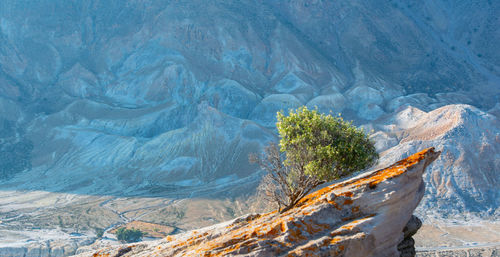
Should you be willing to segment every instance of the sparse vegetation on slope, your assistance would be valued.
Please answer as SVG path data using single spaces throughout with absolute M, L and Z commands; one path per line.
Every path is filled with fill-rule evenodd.
M 119 228 L 116 232 L 116 235 L 117 239 L 123 242 L 131 243 L 132 242 L 137 242 L 141 241 L 144 234 L 142 231 L 133 228 L 129 229 L 122 227 L 123 228 Z

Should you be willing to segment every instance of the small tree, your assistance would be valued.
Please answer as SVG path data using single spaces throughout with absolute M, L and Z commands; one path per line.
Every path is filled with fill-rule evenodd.
M 124 228 L 126 227 L 120 227 L 116 232 L 116 236 L 119 241 L 130 243 L 135 242 L 139 242 L 145 234 L 141 231 L 137 229 L 132 228 L 130 229 Z
M 101 238 L 103 237 L 105 230 L 106 229 L 100 228 L 95 228 L 96 237 L 100 239 Z
M 293 207 L 314 188 L 327 181 L 332 181 L 348 175 L 356 171 L 364 169 L 374 164 L 378 158 L 374 145 L 362 129 L 353 126 L 351 122 L 346 122 L 340 117 L 334 117 L 330 115 L 319 114 L 316 110 L 308 110 L 305 106 L 294 111 L 290 111 L 288 116 L 281 112 L 277 114 L 277 127 L 280 137 L 279 148 L 272 142 L 261 156 L 251 155 L 249 161 L 258 163 L 267 173 L 260 188 L 266 199 L 278 204 L 278 209 L 283 212 Z

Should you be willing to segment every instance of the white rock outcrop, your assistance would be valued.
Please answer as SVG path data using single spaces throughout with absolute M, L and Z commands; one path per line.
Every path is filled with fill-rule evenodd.
M 500 186 L 498 172 L 500 168 L 500 120 L 494 116 L 469 105 L 448 105 L 432 111 L 426 112 L 410 107 L 404 109 L 375 126 L 375 130 L 380 130 L 388 137 L 376 136 L 378 146 L 395 145 L 381 153 L 380 165 L 387 165 L 404 157 L 413 152 L 432 146 L 442 150 L 442 155 L 430 166 L 423 179 L 427 184 L 425 197 L 416 212 L 420 216 L 433 216 L 449 218 L 457 218 L 476 213 L 491 215 L 496 218 L 500 212 Z
M 384 169 L 366 173 L 351 179 L 325 187 L 307 196 L 294 208 L 281 214 L 274 212 L 263 214 L 250 214 L 225 223 L 168 237 L 162 240 L 137 243 L 121 246 L 115 246 L 81 254 L 77 256 L 214 256 L 346 256 L 354 257 L 381 256 L 400 256 L 397 246 L 404 238 L 404 229 L 424 194 L 425 188 L 422 176 L 426 167 L 441 154 L 429 148 L 400 161 Z

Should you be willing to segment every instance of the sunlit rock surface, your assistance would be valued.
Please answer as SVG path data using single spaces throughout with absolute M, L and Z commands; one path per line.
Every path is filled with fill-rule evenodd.
M 419 149 L 434 146 L 444 151 L 430 167 L 424 178 L 427 184 L 425 197 L 417 211 L 420 214 L 440 216 L 455 218 L 468 215 L 472 213 L 482 213 L 486 216 L 497 217 L 500 212 L 500 182 L 498 174 L 500 167 L 500 121 L 494 116 L 469 105 L 448 105 L 429 112 L 425 112 L 410 106 L 376 125 L 377 130 L 385 131 L 374 135 L 378 140 L 377 144 L 383 152 L 379 165 L 387 165 Z
M 102 249 L 81 254 L 78 256 L 113 256 L 121 251 L 127 256 L 291 256 L 384 256 L 400 256 L 397 246 L 403 239 L 405 235 L 404 229 L 425 192 L 422 177 L 426 167 L 436 159 L 440 153 L 431 148 L 415 154 L 392 165 L 387 168 L 363 174 L 359 176 L 321 189 L 307 196 L 294 208 L 281 214 L 274 212 L 263 214 L 250 214 L 225 223 L 168 237 L 159 241 L 139 243 Z

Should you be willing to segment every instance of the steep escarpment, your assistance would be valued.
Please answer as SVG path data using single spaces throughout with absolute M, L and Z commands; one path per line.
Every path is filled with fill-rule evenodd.
M 81 254 L 78 256 L 113 256 L 121 252 L 125 256 L 231 256 L 235 255 L 246 256 L 372 256 L 400 256 L 397 246 L 404 238 L 404 229 L 424 194 L 424 184 L 422 177 L 426 167 L 441 154 L 429 148 L 400 161 L 386 168 L 365 174 L 321 189 L 307 196 L 294 208 L 281 214 L 274 212 L 263 214 L 250 214 L 225 223 L 168 237 L 159 241 L 132 244 L 125 246 L 117 246 Z
M 387 118 L 374 126 L 377 131 L 377 145 L 382 153 L 381 165 L 389 164 L 416 150 L 433 146 L 443 150 L 443 154 L 429 167 L 429 171 L 424 175 L 424 179 L 427 184 L 425 197 L 417 210 L 418 214 L 444 216 L 449 218 L 464 216 L 475 212 L 498 217 L 500 200 L 500 182 L 498 174 L 500 166 L 500 123 L 498 118 L 469 105 L 449 105 L 427 112 L 411 107 L 399 110 L 396 114 Z

